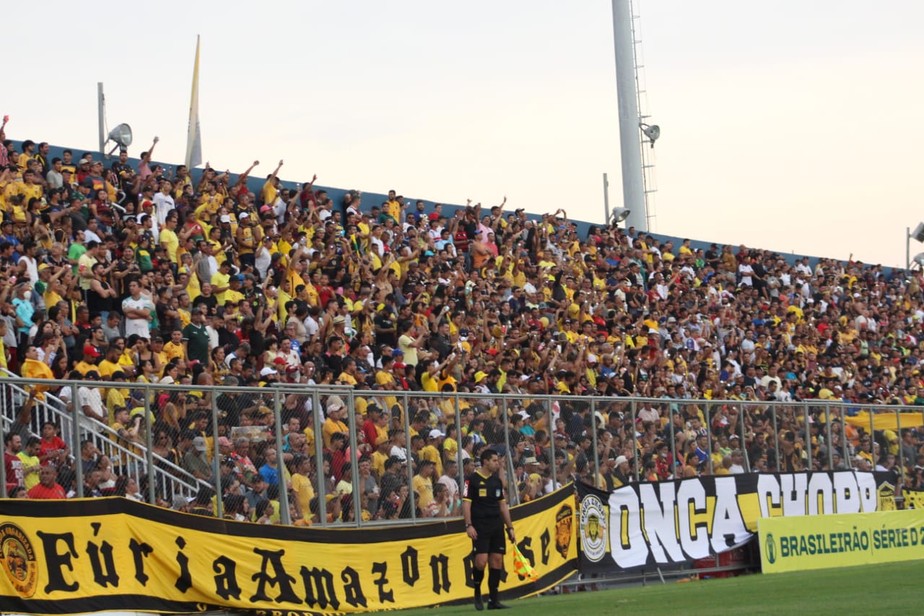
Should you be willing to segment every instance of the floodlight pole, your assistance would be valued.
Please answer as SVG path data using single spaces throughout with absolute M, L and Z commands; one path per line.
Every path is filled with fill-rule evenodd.
M 605 213 L 604 222 L 605 225 L 609 225 L 610 219 L 610 212 L 608 194 L 608 178 L 607 173 L 603 173 L 603 184 L 604 206 Z
M 98 82 L 97 86 L 98 94 L 98 119 L 99 141 L 99 153 L 106 159 L 105 144 L 107 137 L 105 127 L 105 99 L 103 86 L 103 82 Z
M 626 228 L 634 227 L 639 231 L 648 231 L 648 219 L 645 199 L 641 147 L 639 135 L 640 126 L 635 59 L 635 44 L 632 25 L 632 9 L 630 0 L 612 0 L 614 42 L 619 125 L 620 133 L 620 151 L 623 192 L 623 205 L 630 213 L 626 221 Z
M 906 270 L 910 270 L 911 259 L 910 258 L 910 250 L 911 228 L 906 226 Z

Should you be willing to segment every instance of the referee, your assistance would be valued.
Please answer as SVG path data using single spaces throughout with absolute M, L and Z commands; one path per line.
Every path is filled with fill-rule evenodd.
M 480 611 L 484 607 L 481 594 L 481 584 L 484 577 L 485 566 L 489 566 L 488 584 L 489 592 L 488 609 L 505 609 L 509 606 L 501 604 L 498 599 L 498 590 L 506 547 L 505 546 L 504 527 L 511 542 L 515 542 L 515 535 L 504 493 L 503 485 L 498 475 L 500 465 L 497 452 L 487 447 L 480 455 L 481 465 L 478 470 L 466 478 L 463 494 L 463 516 L 465 521 L 466 533 L 472 541 L 474 558 L 473 580 L 474 586 L 474 607 Z

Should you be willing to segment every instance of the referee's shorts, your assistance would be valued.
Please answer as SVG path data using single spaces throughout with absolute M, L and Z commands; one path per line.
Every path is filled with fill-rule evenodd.
M 473 547 L 473 554 L 506 554 L 506 538 L 502 521 L 485 521 L 473 520 L 473 525 L 477 533 L 477 539 L 472 541 Z

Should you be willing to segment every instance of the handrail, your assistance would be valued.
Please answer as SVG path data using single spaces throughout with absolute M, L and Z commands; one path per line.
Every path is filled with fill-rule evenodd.
M 80 420 L 86 422 L 93 428 L 85 434 L 109 459 L 116 458 L 121 461 L 120 467 L 134 467 L 138 472 L 135 478 L 140 484 L 141 474 L 147 466 L 143 453 L 146 449 L 145 443 L 133 443 L 131 448 L 121 444 L 122 437 L 111 427 L 96 419 L 82 416 Z M 155 460 L 154 469 L 146 474 L 157 483 L 160 477 L 174 484 L 169 492 L 193 494 L 202 487 L 210 487 L 209 483 L 198 479 L 184 469 L 156 453 L 152 452 Z M 75 429 L 73 414 L 67 412 L 68 404 L 60 398 L 49 392 L 43 392 L 44 399 L 34 399 L 34 403 L 39 407 L 44 409 L 51 415 L 61 420 L 59 425 L 63 439 L 70 444 L 73 440 L 71 431 Z M 18 384 L 19 379 L 7 370 L 0 368 L 0 384 L 9 385 L 19 396 L 28 397 L 29 393 Z M 14 420 L 0 413 L 0 420 L 11 425 Z M 32 424 L 41 425 L 46 419 L 40 416 L 33 419 Z M 80 451 L 71 453 L 77 461 L 80 455 Z M 80 430 L 79 422 L 76 429 Z

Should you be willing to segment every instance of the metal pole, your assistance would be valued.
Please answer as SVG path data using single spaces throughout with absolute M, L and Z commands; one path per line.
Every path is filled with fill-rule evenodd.
M 410 512 L 412 521 L 416 521 L 416 495 L 413 488 L 413 478 L 414 474 L 413 463 L 413 457 L 410 451 L 411 436 L 410 434 L 409 401 L 409 396 L 406 391 L 403 395 L 403 406 L 406 429 L 407 447 L 406 451 L 407 467 L 408 497 L 410 500 Z M 398 514 L 400 518 L 400 510 Z
M 456 453 L 458 480 L 460 488 L 465 485 L 462 451 L 462 435 L 459 398 L 458 391 L 454 392 L 455 421 L 456 429 L 457 451 Z M 454 510 L 457 504 L 454 501 L 453 508 Z
M 747 409 L 746 405 L 742 405 L 741 413 L 739 414 L 740 420 L 740 443 L 742 454 L 745 464 L 745 470 L 749 473 L 751 472 L 751 468 L 748 451 L 746 444 L 746 413 Z
M 73 432 L 72 437 L 73 442 L 72 444 L 76 459 L 75 470 L 76 494 L 78 498 L 84 498 L 84 480 L 82 464 L 81 452 L 80 407 L 78 385 L 76 382 L 71 385 L 72 391 Z
M 323 470 L 323 427 L 321 419 L 321 409 L 319 391 L 315 388 L 312 392 L 312 412 L 314 419 L 315 447 L 315 466 L 317 489 L 317 503 L 319 523 L 322 527 L 327 525 L 326 500 L 326 477 Z M 310 511 L 302 514 L 306 514 L 310 517 Z
M 213 437 L 212 442 L 212 463 L 213 483 L 216 494 L 216 515 L 219 519 L 223 519 L 223 493 L 221 485 L 221 474 L 220 447 L 218 441 L 218 416 L 217 397 L 213 391 L 209 395 L 210 399 L 211 421 L 212 433 Z M 281 450 L 278 457 L 281 459 Z
M 509 421 L 506 398 L 501 398 L 500 403 L 500 409 L 503 419 L 503 426 L 505 447 L 507 464 L 505 470 L 505 475 L 509 470 L 507 490 L 508 494 L 514 495 L 513 504 L 519 504 L 519 493 L 515 486 L 511 489 L 511 480 L 515 480 L 512 453 L 510 448 L 509 429 Z
M 619 127 L 620 131 L 620 151 L 623 191 L 623 204 L 630 212 L 626 221 L 626 228 L 634 226 L 638 231 L 648 231 L 648 217 L 646 212 L 641 151 L 638 102 L 635 60 L 635 44 L 632 23 L 632 10 L 630 0 L 612 0 L 613 24 Z
M 812 451 L 811 434 L 809 420 L 810 422 L 809 408 L 807 403 L 803 408 L 806 451 L 808 459 L 808 468 L 805 470 L 813 470 L 813 462 Z
M 147 468 L 148 484 L 148 500 L 149 504 L 156 504 L 156 471 L 153 458 L 153 434 L 154 422 L 151 417 L 150 410 L 149 398 L 145 393 L 144 400 L 144 422 L 146 426 L 146 448 L 145 455 Z M 165 480 L 163 497 L 164 501 L 172 503 L 166 493 L 166 482 Z
M 826 404 L 825 408 L 826 420 L 826 434 L 827 441 L 826 446 L 828 458 L 828 470 L 833 472 L 833 447 L 831 425 L 832 421 L 830 405 Z
M 288 503 L 288 491 L 285 478 L 286 470 L 283 458 L 282 421 L 281 423 L 282 412 L 281 391 L 277 387 L 273 392 L 274 407 L 273 412 L 275 426 L 275 444 L 277 452 L 277 461 L 278 483 L 280 514 L 280 521 L 282 525 L 291 525 L 291 520 Z M 217 434 L 217 422 L 216 424 L 216 436 Z
M 714 463 L 712 455 L 712 429 L 710 415 L 710 403 L 704 403 L 705 411 L 705 416 L 707 436 L 707 462 L 710 476 L 715 474 Z M 743 423 L 744 408 L 742 405 L 742 421 Z
M 608 177 L 607 173 L 603 173 L 603 186 L 604 204 L 605 216 L 604 221 L 605 225 L 609 225 L 610 221 L 610 213 L 608 193 Z
M 899 490 L 903 490 L 904 486 L 904 477 L 905 473 L 901 445 L 901 433 L 902 425 L 900 411 L 899 409 L 895 409 L 897 432 L 899 439 L 899 446 L 896 458 L 900 471 Z
M 106 119 L 105 106 L 105 99 L 103 87 L 103 82 L 98 82 L 97 86 L 98 96 L 98 125 L 99 151 L 102 157 L 106 158 L 105 147 L 105 143 L 107 139 L 105 128 Z
M 636 416 L 637 412 L 636 401 L 633 399 L 630 403 L 631 421 L 632 445 L 633 457 L 636 458 L 634 466 L 635 468 L 635 477 L 636 483 L 639 483 L 640 479 L 638 459 L 637 433 L 635 428 L 636 424 Z M 671 431 L 673 434 L 673 425 L 671 425 Z
M 555 456 L 555 437 L 554 430 L 555 424 L 552 409 L 552 399 L 548 396 L 545 400 L 546 404 L 548 432 L 550 439 L 550 452 L 551 458 L 550 462 L 551 476 L 552 481 L 551 486 L 553 493 L 557 488 L 558 484 L 557 473 L 557 462 Z
M 776 457 L 776 472 L 782 472 L 780 454 L 779 437 L 777 417 L 777 405 L 771 405 L 774 439 L 774 445 Z
M 841 420 L 842 430 L 842 438 L 843 460 L 845 461 L 847 470 L 852 468 L 852 462 L 850 458 L 849 449 L 846 434 L 846 422 L 844 418 L 844 415 L 840 407 L 838 407 L 839 415 L 839 419 Z
M 599 485 L 598 481 L 602 476 L 600 469 L 600 458 L 598 448 L 598 438 L 597 434 L 598 428 L 597 422 L 596 399 L 591 397 L 591 408 L 590 408 L 592 423 L 592 442 L 594 467 L 595 471 L 593 485 L 598 488 L 605 489 L 605 485 Z M 635 468 L 639 467 L 637 458 L 635 461 Z
M 906 227 L 906 270 L 909 270 L 911 261 L 910 256 L 910 249 L 911 229 L 910 227 Z
M 678 458 L 677 457 L 676 444 L 675 427 L 673 419 L 674 411 L 670 410 L 670 436 L 671 458 L 670 476 L 676 478 L 676 471 Z M 633 426 L 633 444 L 635 434 L 634 430 L 635 420 L 635 402 L 632 403 L 633 414 L 632 418 Z M 677 413 L 679 414 L 679 404 Z
M 9 496 L 6 490 L 6 477 L 5 460 L 4 463 L 0 464 L 0 498 L 6 498 Z M 2 386 L 2 393 L 1 394 L 5 400 L 9 392 L 10 400 L 14 394 L 9 386 Z M 3 422 L 0 420 L 0 436 L 6 436 L 3 430 Z M 6 449 L 4 444 L 4 454 Z
M 359 453 L 357 444 L 359 427 L 356 423 L 355 410 L 355 397 L 352 390 L 348 396 L 348 400 L 350 411 L 349 420 L 351 435 L 350 464 L 352 480 L 352 497 L 354 513 L 354 520 L 357 526 L 361 525 L 362 512 L 361 495 L 358 486 L 359 476 L 358 457 Z

